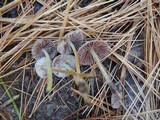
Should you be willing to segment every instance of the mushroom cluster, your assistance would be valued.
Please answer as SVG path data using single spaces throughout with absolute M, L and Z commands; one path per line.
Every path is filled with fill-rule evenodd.
M 71 41 L 74 45 L 77 51 L 79 48 L 80 46 L 81 48 L 82 42 L 84 38 L 83 34 L 81 30 L 74 30 L 76 31 L 72 31 L 67 34 L 66 35 L 64 38 L 64 40 L 63 40 L 59 43 L 57 47 L 57 51 L 62 54 L 71 54 L 72 53 L 72 49 L 70 45 L 70 43 Z
M 48 80 L 48 85 L 47 90 L 50 91 L 52 87 L 52 74 L 53 72 L 55 76 L 62 78 L 64 78 L 68 76 L 68 74 L 62 72 L 56 71 L 52 71 L 55 69 L 63 71 L 70 71 L 75 72 L 79 74 L 81 73 L 79 63 L 82 65 L 92 65 L 95 63 L 97 64 L 106 82 L 109 86 L 111 90 L 112 93 L 114 94 L 118 93 L 115 90 L 115 86 L 111 80 L 110 76 L 106 71 L 103 65 L 100 60 L 101 59 L 105 57 L 110 51 L 110 49 L 107 43 L 101 40 L 94 40 L 87 42 L 86 43 L 82 45 L 82 42 L 84 38 L 83 34 L 81 30 L 76 30 L 68 33 L 67 33 L 57 45 L 52 41 L 46 40 L 37 40 L 33 46 L 32 50 L 32 54 L 36 61 L 35 68 L 37 75 L 41 78 L 47 78 Z M 80 76 L 73 76 L 75 80 L 76 85 L 79 86 L 79 89 L 81 92 L 88 93 L 89 91 L 87 82 L 79 75 Z M 60 55 L 56 56 L 59 51 Z M 74 56 L 71 54 L 74 53 Z
M 75 49 L 78 50 L 78 48 L 82 45 L 83 35 L 82 31 L 80 30 L 76 30 L 68 33 L 63 37 L 60 43 L 58 43 L 58 45 L 54 42 L 50 40 L 44 39 L 38 39 L 34 44 L 31 51 L 33 57 L 36 61 L 35 65 L 35 69 L 37 74 L 40 78 L 47 78 L 48 82 L 47 89 L 47 91 L 50 91 L 52 88 L 52 77 L 53 77 L 52 73 L 56 76 L 62 78 L 64 78 L 68 76 L 68 74 L 55 71 L 51 70 L 54 69 L 56 69 L 68 71 L 74 71 L 75 73 L 76 67 L 75 57 L 72 55 L 71 55 L 73 51 L 72 52 L 72 47 L 75 46 Z M 60 55 L 56 56 L 59 51 Z

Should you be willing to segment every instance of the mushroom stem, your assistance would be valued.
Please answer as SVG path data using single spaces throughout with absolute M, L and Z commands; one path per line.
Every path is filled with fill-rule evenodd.
M 77 73 L 79 73 L 81 73 L 80 68 L 79 59 L 78 54 L 75 47 L 71 41 L 69 40 L 68 39 L 68 43 L 71 47 L 74 53 L 76 61 L 76 69 Z M 86 88 L 88 93 L 89 91 L 89 87 L 85 80 L 81 77 L 79 76 L 81 75 L 77 74 L 79 75 L 75 77 L 74 75 L 74 78 L 75 82 L 77 86 L 78 86 L 83 83 L 84 83 L 84 86 L 83 86 L 85 90 Z M 79 89 L 81 89 L 80 87 Z
M 47 73 L 47 90 L 46 88 L 47 92 L 51 91 L 52 87 L 52 81 L 53 83 L 52 74 L 52 69 L 50 65 L 51 61 L 50 62 L 50 58 L 46 50 L 44 49 L 42 49 L 42 51 L 45 55 L 46 59 L 46 63 Z
M 56 68 L 52 68 L 53 73 L 54 72 L 58 72 L 71 75 L 74 76 L 78 76 L 79 74 L 79 76 L 88 78 L 89 77 L 95 77 L 92 73 L 88 73 L 84 74 L 85 73 L 78 73 L 74 71 L 69 71 L 57 69 Z
M 108 85 L 111 81 L 110 80 L 110 78 L 108 74 L 107 74 L 102 63 L 101 62 L 98 56 L 94 50 L 92 49 L 90 49 L 90 52 L 93 58 L 96 62 L 104 77 L 106 80 Z
M 110 88 L 110 89 L 113 94 L 117 94 L 116 89 L 114 88 L 116 88 L 114 84 L 112 83 L 110 79 L 111 79 L 109 75 L 106 73 L 105 69 L 98 56 L 94 50 L 92 49 L 90 49 L 90 52 L 93 58 L 96 62 L 99 68 L 102 73 L 102 74 L 104 77 L 106 81 Z
M 68 39 L 68 43 L 71 47 L 74 53 L 76 61 L 76 69 L 78 73 L 80 73 L 80 69 L 79 60 L 78 53 L 77 55 L 76 49 L 72 42 L 69 40 Z
M 67 69 L 68 70 L 72 70 L 73 72 L 73 69 L 68 65 L 64 63 L 64 65 Z
M 66 70 L 72 70 L 73 72 L 73 68 L 66 64 L 67 63 L 62 63 L 65 67 L 66 68 L 68 69 Z
M 96 62 L 99 68 L 102 73 L 102 74 L 106 80 L 106 81 L 109 86 L 112 93 L 113 94 L 117 96 L 119 100 L 119 101 L 123 107 L 127 110 L 127 109 L 122 100 L 122 96 L 121 98 L 118 92 L 117 92 L 115 84 L 113 84 L 113 83 L 110 79 L 109 75 L 106 73 L 105 69 L 98 56 L 94 50 L 95 49 L 90 49 L 90 52 L 93 58 Z M 129 115 L 134 119 L 136 118 L 132 115 Z M 114 55 L 116 56 L 117 55 L 119 59 L 120 57 L 115 53 Z

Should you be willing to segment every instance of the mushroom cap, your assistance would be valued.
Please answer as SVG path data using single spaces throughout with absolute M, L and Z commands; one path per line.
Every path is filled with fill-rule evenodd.
M 94 60 L 90 52 L 90 49 L 93 49 L 99 57 L 100 59 L 106 56 L 107 54 L 107 52 L 108 54 L 110 50 L 108 44 L 106 42 L 98 40 L 95 40 L 87 42 L 80 47 L 78 51 L 79 58 L 80 64 L 85 65 L 90 65 L 94 63 Z
M 70 40 L 73 44 L 75 47 L 77 51 L 81 45 L 82 47 L 82 42 L 84 38 L 83 34 L 81 30 L 74 30 L 76 31 L 71 31 L 68 33 L 66 35 L 67 40 L 64 40 L 59 43 L 57 47 L 57 51 L 62 54 L 71 54 L 72 52 L 72 50 L 70 46 L 67 41 Z
M 75 57 L 72 55 L 67 55 L 63 54 L 58 56 L 53 60 L 52 64 L 52 68 L 54 68 L 62 70 L 75 70 L 76 68 Z M 57 77 L 64 78 L 68 76 L 70 75 L 68 75 L 63 73 L 57 72 L 53 72 Z
M 43 57 L 45 57 L 45 55 L 42 51 L 42 49 L 45 49 L 49 55 L 51 59 L 53 59 L 57 53 L 56 46 L 56 44 L 52 41 L 45 39 L 40 39 L 38 40 L 34 43 L 34 44 L 32 48 L 32 54 L 33 58 L 37 60 Z
M 35 64 L 35 68 L 37 75 L 41 78 L 46 78 L 47 77 L 47 73 L 46 62 L 46 57 L 41 57 L 43 58 L 38 59 Z
M 82 46 L 82 42 L 84 38 L 83 32 L 80 30 L 74 30 L 76 31 L 71 31 L 67 34 L 67 38 L 72 42 L 77 50 L 80 49 L 78 48 Z
M 65 41 L 60 41 L 62 42 L 58 43 L 57 47 L 57 51 L 62 54 L 71 54 L 72 52 L 72 50 L 68 43 Z

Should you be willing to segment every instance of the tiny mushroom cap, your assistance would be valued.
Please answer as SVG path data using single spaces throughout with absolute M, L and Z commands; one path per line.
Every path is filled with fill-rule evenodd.
M 68 43 L 65 41 L 61 41 L 57 46 L 57 51 L 62 54 L 71 54 L 72 52 L 72 50 Z
M 71 54 L 72 52 L 72 50 L 68 42 L 69 41 L 71 41 L 77 50 L 78 50 L 81 45 L 82 47 L 82 42 L 84 38 L 83 34 L 81 30 L 74 30 L 76 31 L 72 31 L 68 33 L 67 33 L 65 37 L 66 37 L 66 40 L 61 41 L 58 45 L 57 47 L 57 51 L 62 54 Z
M 52 68 L 54 68 L 62 70 L 70 70 L 74 71 L 76 68 L 75 57 L 72 55 L 68 55 L 62 54 L 64 55 L 60 55 L 55 58 L 52 63 Z M 68 75 L 63 73 L 57 72 L 53 72 L 57 77 L 64 78 L 68 76 Z
M 45 55 L 42 50 L 42 49 L 46 50 L 46 51 L 49 55 L 51 59 L 53 59 L 57 53 L 56 46 L 56 44 L 52 41 L 45 39 L 41 39 L 37 40 L 34 44 L 32 48 L 32 54 L 33 58 L 37 60 L 43 57 L 45 57 Z
M 46 57 L 41 57 L 43 58 L 38 59 L 35 64 L 35 68 L 37 75 L 41 78 L 47 78 L 47 74 L 46 61 Z
M 87 42 L 80 47 L 78 51 L 79 58 L 80 64 L 85 65 L 90 65 L 94 63 L 94 60 L 90 52 L 90 51 L 92 48 L 99 57 L 100 58 L 102 58 L 106 56 L 107 54 L 108 52 L 109 54 L 109 47 L 107 43 L 103 41 L 99 40 L 95 40 Z
M 72 42 L 77 50 L 80 49 L 78 48 L 82 46 L 82 42 L 84 38 L 83 32 L 80 30 L 74 30 L 76 31 L 72 31 L 67 34 L 68 39 Z

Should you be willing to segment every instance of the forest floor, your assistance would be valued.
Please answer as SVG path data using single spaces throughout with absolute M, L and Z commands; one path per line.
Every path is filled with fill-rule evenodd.
M 123 120 L 121 119 L 130 120 L 158 120 L 160 117 L 160 36 L 160 0 L 73 0 L 1 0 L 0 3 L 0 84 L 0 119 L 5 120 L 62 120 L 60 119 L 69 120 Z M 101 61 L 105 68 L 105 72 L 109 75 L 112 82 L 116 87 L 115 89 L 120 97 L 115 96 L 106 81 L 96 63 L 89 65 L 81 65 L 80 69 L 83 77 L 91 72 L 92 76 L 84 78 L 89 87 L 89 93 L 82 93 L 79 89 L 75 82 L 74 75 L 64 78 L 56 77 L 53 73 L 53 84 L 51 92 L 46 92 L 47 78 L 43 79 L 36 74 L 35 67 L 36 60 L 33 58 L 31 50 L 36 41 L 46 39 L 52 41 L 57 45 L 67 33 L 76 30 L 81 30 L 84 36 L 83 43 L 94 40 L 102 40 L 106 42 L 111 49 L 110 51 Z M 61 55 L 58 52 L 56 56 Z M 65 71 L 69 73 L 70 75 L 70 71 Z

